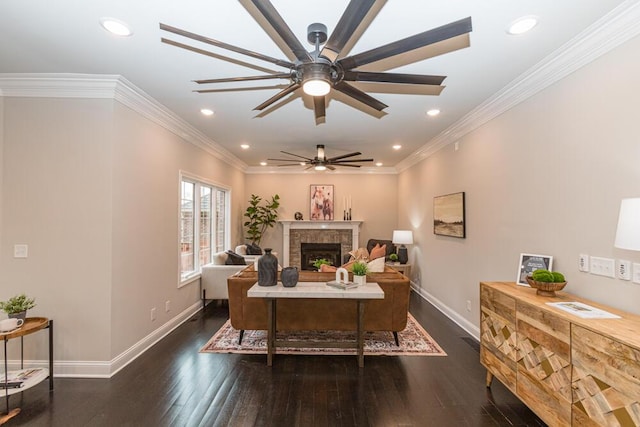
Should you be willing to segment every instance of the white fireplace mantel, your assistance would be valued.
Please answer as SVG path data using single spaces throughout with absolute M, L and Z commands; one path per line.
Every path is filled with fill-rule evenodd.
M 337 230 L 352 230 L 352 248 L 359 248 L 359 228 L 363 221 L 329 221 L 281 220 L 277 222 L 282 223 L 283 231 L 283 251 L 282 262 L 284 267 L 289 266 L 290 252 L 290 230 L 295 229 Z

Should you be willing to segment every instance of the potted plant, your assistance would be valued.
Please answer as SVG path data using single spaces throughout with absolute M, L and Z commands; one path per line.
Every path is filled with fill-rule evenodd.
M 21 294 L 10 298 L 9 300 L 0 302 L 0 309 L 6 312 L 9 318 L 14 318 L 25 319 L 27 310 L 35 307 L 35 298 L 28 298 L 25 294 Z
M 331 265 L 331 262 L 328 260 L 324 258 L 320 258 L 315 260 L 312 265 L 319 271 L 320 271 L 322 265 Z
M 555 292 L 563 289 L 567 283 L 563 274 L 558 272 L 554 272 L 544 269 L 539 269 L 532 272 L 531 276 L 527 276 L 527 281 L 531 287 L 536 288 L 538 295 L 546 296 L 555 297 Z
M 368 269 L 368 265 L 364 262 L 359 261 L 354 263 L 352 268 L 354 279 L 354 283 L 357 283 L 358 285 L 362 285 L 366 284 L 366 276 Z
M 395 264 L 399 264 L 398 259 L 399 259 L 397 254 L 395 253 L 391 253 L 389 257 L 390 261 L 391 261 Z
M 247 208 L 244 215 L 248 219 L 243 223 L 247 230 L 247 235 L 251 242 L 259 246 L 262 237 L 267 228 L 273 227 L 277 220 L 278 216 L 277 210 L 280 204 L 278 194 L 272 196 L 270 201 L 265 200 L 265 204 L 261 205 L 262 198 L 256 195 L 252 194 Z

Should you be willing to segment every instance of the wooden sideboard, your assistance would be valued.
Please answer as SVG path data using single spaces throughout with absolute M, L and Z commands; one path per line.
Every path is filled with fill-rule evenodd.
M 495 377 L 517 396 L 549 426 L 640 426 L 640 317 L 559 291 L 556 297 L 537 296 L 535 289 L 506 282 L 480 282 L 481 320 L 481 362 L 487 369 L 487 388 Z M 547 302 L 575 301 L 581 302 L 619 316 L 619 319 L 585 319 L 551 306 Z

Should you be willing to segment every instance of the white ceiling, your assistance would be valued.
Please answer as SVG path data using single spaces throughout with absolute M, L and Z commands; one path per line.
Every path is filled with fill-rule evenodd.
M 234 77 L 261 74 L 255 70 L 225 61 L 201 55 L 161 43 L 160 38 L 164 36 L 223 55 L 282 72 L 276 66 L 159 31 L 160 22 L 277 58 L 287 58 L 237 0 L 200 1 L 196 0 L 87 0 L 4 0 L 0 4 L 0 73 L 76 73 L 121 75 L 252 168 L 268 157 L 281 157 L 280 149 L 313 157 L 316 144 L 324 144 L 329 157 L 355 151 L 391 167 L 424 150 L 464 117 L 566 43 L 578 36 L 617 6 L 627 3 L 622 0 L 440 0 L 389 0 L 352 50 L 354 54 L 470 16 L 473 22 L 471 47 L 397 68 L 392 71 L 447 76 L 441 96 L 369 93 L 389 106 L 384 117 L 377 118 L 334 99 L 328 101 L 325 124 L 315 125 L 312 102 L 298 94 L 262 118 L 253 108 L 275 94 L 278 89 L 206 94 L 196 94 L 194 79 Z M 273 4 L 303 44 L 314 50 L 306 41 L 306 26 L 314 22 L 324 23 L 331 32 L 347 5 L 348 0 L 272 0 Z M 113 17 L 128 23 L 135 31 L 131 38 L 119 38 L 109 34 L 98 25 L 100 17 Z M 505 31 L 510 22 L 524 15 L 537 15 L 541 21 L 530 33 L 511 37 Z M 199 111 L 203 107 L 216 111 L 213 117 L 204 117 Z M 424 115 L 432 107 L 443 112 L 434 118 Z M 392 144 L 402 144 L 402 150 L 393 151 Z M 240 149 L 242 142 L 251 145 L 249 150 Z M 249 81 L 245 86 L 264 85 Z M 268 80 L 267 86 L 280 81 Z M 241 84 L 224 84 L 236 88 Z

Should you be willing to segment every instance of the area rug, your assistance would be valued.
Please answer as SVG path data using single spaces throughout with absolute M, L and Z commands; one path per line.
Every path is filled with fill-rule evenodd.
M 430 335 L 421 327 L 409 313 L 406 329 L 398 333 L 400 346 L 396 346 L 392 332 L 364 332 L 364 355 L 402 355 L 425 356 L 446 356 L 446 354 Z M 267 342 L 267 332 L 263 330 L 245 330 L 241 346 L 238 342 L 240 331 L 233 328 L 228 320 L 199 351 L 206 353 L 266 354 Z M 318 343 L 330 341 L 353 341 L 355 337 L 355 332 L 329 331 L 302 331 L 298 332 L 278 332 L 278 341 L 288 340 L 317 342 Z M 348 348 L 313 348 L 279 347 L 275 350 L 277 354 L 338 355 L 356 355 L 356 349 Z

